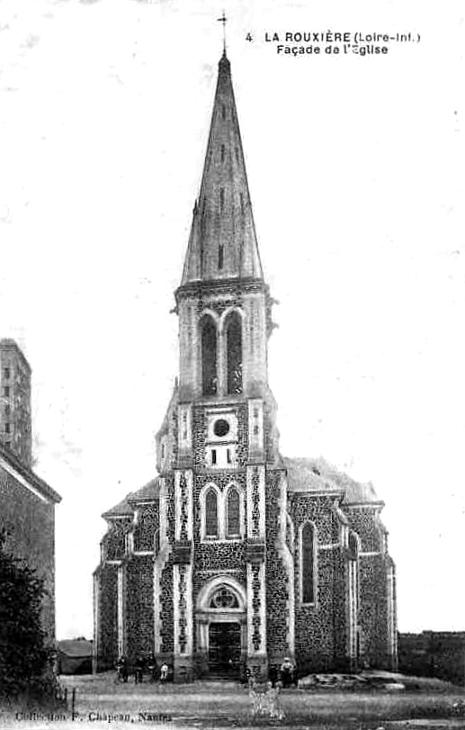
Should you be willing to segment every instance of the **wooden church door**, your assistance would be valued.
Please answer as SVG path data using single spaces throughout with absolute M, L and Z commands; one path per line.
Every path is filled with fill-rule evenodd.
M 241 645 L 241 628 L 239 622 L 211 622 L 209 628 L 209 669 L 211 674 L 219 676 L 226 676 L 231 677 L 239 675 L 240 667 Z

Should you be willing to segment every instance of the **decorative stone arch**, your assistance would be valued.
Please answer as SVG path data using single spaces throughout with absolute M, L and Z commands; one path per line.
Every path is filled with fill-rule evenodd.
M 198 323 L 199 327 L 203 318 L 207 316 L 211 317 L 214 321 L 217 328 L 219 332 L 220 328 L 220 321 L 221 319 L 218 313 L 214 309 L 209 307 L 204 307 L 201 311 L 198 318 Z
M 318 531 L 314 522 L 310 520 L 306 520 L 299 526 L 299 547 L 300 579 L 300 599 L 302 604 L 313 605 L 317 603 L 318 587 L 318 557 L 317 553 L 318 543 Z M 309 530 L 311 530 L 311 543 L 309 540 Z M 309 587 L 307 583 L 311 579 L 311 586 Z
M 229 306 L 224 310 L 219 318 L 219 331 L 220 335 L 223 335 L 225 330 L 225 323 L 226 321 L 232 313 L 237 313 L 241 317 L 242 321 L 242 325 L 244 325 L 246 315 L 242 307 L 237 306 L 233 305 Z
M 234 481 L 231 481 L 225 489 L 223 497 L 224 503 L 223 511 L 224 515 L 224 534 L 227 539 L 243 539 L 245 535 L 245 500 L 244 491 L 241 485 Z M 232 505 L 230 503 L 230 497 L 234 490 L 238 496 L 238 529 L 235 533 L 230 531 L 230 513 L 229 511 Z
M 201 490 L 199 495 L 200 513 L 200 536 L 202 541 L 219 540 L 224 533 L 223 506 L 223 496 L 221 491 L 217 485 L 213 482 L 208 482 Z M 217 523 L 217 532 L 216 536 L 212 535 L 207 535 L 207 502 L 208 494 L 212 492 L 216 493 Z
M 234 611 L 238 613 L 245 612 L 247 603 L 246 593 L 245 589 L 237 579 L 227 574 L 220 574 L 203 586 L 199 593 L 197 600 L 197 612 L 209 612 L 212 610 L 210 604 L 213 597 L 219 589 L 224 588 L 228 589 L 237 599 L 238 605 Z
M 204 669 L 208 671 L 208 660 L 210 633 L 211 624 L 222 624 L 237 623 L 240 628 L 240 649 L 241 661 L 245 660 L 247 653 L 247 614 L 246 610 L 247 600 L 245 589 L 237 579 L 227 574 L 220 574 L 204 585 L 197 596 L 195 617 L 197 642 L 197 652 Z M 216 601 L 215 597 L 223 593 L 232 597 L 233 601 Z

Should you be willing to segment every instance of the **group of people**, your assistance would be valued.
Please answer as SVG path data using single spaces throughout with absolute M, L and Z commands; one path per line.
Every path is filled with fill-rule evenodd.
M 270 666 L 268 676 L 273 688 L 279 682 L 282 687 L 286 688 L 297 685 L 297 675 L 296 668 L 290 658 L 286 657 L 280 665 L 274 664 Z
M 153 654 L 147 659 L 140 655 L 138 656 L 132 668 L 135 684 L 142 683 L 144 679 L 144 675 L 148 673 L 150 682 L 158 682 L 165 683 L 170 677 L 171 673 L 169 665 L 164 662 L 159 667 Z M 117 681 L 127 683 L 130 673 L 130 668 L 126 656 L 120 656 L 116 663 L 117 677 Z

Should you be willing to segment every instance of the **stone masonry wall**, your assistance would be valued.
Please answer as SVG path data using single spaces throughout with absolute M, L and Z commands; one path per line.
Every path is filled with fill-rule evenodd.
M 359 563 L 359 588 L 360 592 L 359 623 L 361 630 L 361 648 L 364 660 L 372 667 L 389 667 L 389 661 L 387 656 L 388 640 L 388 619 L 386 563 L 384 556 L 361 557 Z
M 288 615 L 288 607 L 287 603 L 289 586 L 284 565 L 279 555 L 276 545 L 279 529 L 279 506 L 278 506 L 280 471 L 267 470 L 266 475 L 266 571 L 267 579 L 266 592 L 267 614 L 267 651 L 271 663 L 275 655 L 280 656 L 288 652 L 287 637 Z
M 140 506 L 139 509 L 138 521 L 133 530 L 134 542 L 134 551 L 154 551 L 154 541 L 155 533 L 158 528 L 159 520 L 159 505 L 157 501 L 156 503 Z
M 194 620 L 198 596 L 203 586 L 218 574 L 227 571 L 228 575 L 235 578 L 245 587 L 246 583 L 245 544 L 243 540 L 227 540 L 207 542 L 202 542 L 200 532 L 201 528 L 199 495 L 202 489 L 208 482 L 213 481 L 222 492 L 233 479 L 245 491 L 245 475 L 228 472 L 218 472 L 213 475 L 197 475 L 194 479 L 194 520 L 193 524 L 194 548 L 193 597 Z M 197 638 L 194 634 L 194 651 L 198 650 L 195 642 Z M 245 507 L 245 521 L 247 511 Z
M 171 555 L 162 573 L 161 582 L 161 603 L 160 618 L 162 622 L 161 637 L 162 641 L 161 646 L 161 653 L 171 655 L 174 651 L 174 617 L 173 594 L 173 560 Z M 168 539 L 171 545 L 174 545 L 175 527 L 174 477 L 167 478 L 167 506 L 168 528 Z
M 344 623 L 343 618 L 339 613 L 341 587 L 344 581 L 343 564 L 338 555 L 340 549 L 331 547 L 335 530 L 334 522 L 336 518 L 332 510 L 332 502 L 330 498 L 295 493 L 289 496 L 289 511 L 294 522 L 295 534 L 295 603 L 296 607 L 295 632 L 296 659 L 300 672 L 315 671 L 328 671 L 334 668 L 338 649 L 335 639 L 335 628 L 342 632 Z M 300 567 L 300 528 L 307 521 L 311 521 L 317 530 L 316 585 L 315 603 L 306 605 L 301 602 Z
M 347 671 L 350 667 L 350 662 L 347 655 L 348 635 L 349 632 L 347 610 L 348 612 L 348 561 L 345 549 L 341 547 L 332 550 L 333 570 L 333 665 L 334 671 Z
M 193 410 L 194 455 L 194 461 L 196 474 L 205 470 L 205 446 L 207 435 L 207 418 L 204 406 L 195 406 Z M 239 467 L 244 467 L 247 461 L 248 455 L 248 418 L 247 405 L 240 403 L 235 406 L 235 410 L 237 414 L 238 424 L 237 461 Z M 215 481 L 213 475 L 211 481 Z
M 10 533 L 7 539 L 6 548 L 17 557 L 25 559 L 31 569 L 37 569 L 37 574 L 44 579 L 46 591 L 42 604 L 42 613 L 43 625 L 48 641 L 53 643 L 55 636 L 55 568 L 54 545 L 54 505 L 43 501 L 20 483 L 0 466 L 0 528 L 4 528 Z
M 133 663 L 139 655 L 149 657 L 154 649 L 153 583 L 153 558 L 150 554 L 146 556 L 134 556 L 127 562 L 126 569 L 126 623 L 128 655 L 129 662 Z
M 383 536 L 376 518 L 376 514 L 375 509 L 368 507 L 347 508 L 347 515 L 349 519 L 350 528 L 357 533 L 360 539 L 360 551 L 363 552 L 383 551 Z
M 207 483 L 212 482 L 222 491 L 234 480 L 242 489 L 244 496 L 244 529 L 245 535 L 247 530 L 246 484 L 245 473 L 234 470 L 205 470 L 205 443 L 207 435 L 207 420 L 203 406 L 194 407 L 193 418 L 195 476 L 194 474 L 193 493 L 194 516 L 193 523 L 193 566 L 193 620 L 195 626 L 195 614 L 198 597 L 201 590 L 211 579 L 225 571 L 241 583 L 245 589 L 246 581 L 245 544 L 243 540 L 227 540 L 207 542 L 201 542 L 201 519 L 200 492 Z M 248 456 L 248 414 L 246 405 L 239 403 L 236 407 L 238 427 L 237 459 L 239 468 L 244 467 Z M 197 650 L 197 636 L 194 630 L 194 654 Z
M 102 543 L 105 560 L 120 560 L 124 559 L 126 550 L 126 535 L 132 525 L 132 521 L 129 517 L 128 519 L 122 519 L 112 522 L 103 538 Z
M 114 667 L 117 657 L 118 650 L 117 633 L 117 565 L 102 565 L 99 569 L 99 599 L 98 603 L 99 609 L 99 633 L 98 640 L 99 670 L 109 669 Z
M 362 508 L 356 507 L 347 511 L 351 528 L 357 533 L 360 539 L 359 576 L 359 623 L 361 631 L 360 638 L 360 648 L 362 656 L 362 661 L 374 667 L 389 667 L 390 662 L 387 655 L 388 645 L 388 613 L 387 590 L 387 564 L 391 559 L 383 553 L 384 535 L 378 523 L 375 509 L 367 507 Z M 373 553 L 364 557 L 363 553 Z

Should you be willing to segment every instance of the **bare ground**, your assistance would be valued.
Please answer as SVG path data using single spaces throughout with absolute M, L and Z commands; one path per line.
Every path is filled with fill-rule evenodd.
M 128 729 L 130 723 L 154 728 L 178 730 L 197 728 L 247 728 L 268 727 L 293 728 L 298 727 L 320 730 L 434 730 L 458 728 L 465 730 L 465 690 L 437 680 L 409 679 L 404 691 L 388 690 L 378 683 L 377 687 L 341 689 L 337 682 L 335 686 L 282 690 L 280 702 L 286 717 L 281 721 L 253 716 L 253 705 L 246 688 L 238 684 L 223 682 L 201 682 L 183 685 L 135 684 L 116 684 L 113 672 L 95 676 L 61 677 L 60 682 L 67 687 L 69 698 L 73 687 L 76 691 L 75 719 L 71 719 L 71 705 L 63 718 L 19 717 L 11 713 L 3 713 L 0 719 L 3 726 L 19 728 L 33 727 L 37 730 L 53 727 L 91 727 L 95 730 L 111 727 Z

